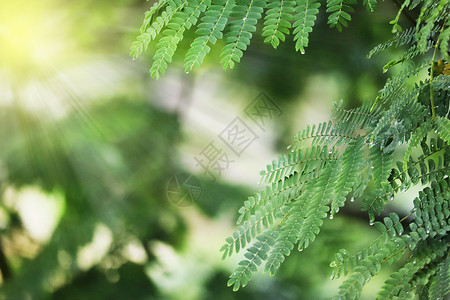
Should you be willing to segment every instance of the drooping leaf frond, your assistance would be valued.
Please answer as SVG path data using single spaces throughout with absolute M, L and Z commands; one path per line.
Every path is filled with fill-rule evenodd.
M 267 165 L 266 170 L 260 172 L 261 178 L 260 183 L 263 182 L 267 183 L 279 181 L 292 174 L 297 168 L 301 174 L 305 173 L 309 173 L 313 170 L 318 170 L 321 166 L 321 162 L 332 160 L 336 160 L 336 149 L 330 149 L 326 146 L 322 147 L 318 146 L 313 146 L 310 148 L 306 148 L 304 152 L 300 149 L 282 156 L 277 161 L 273 161 L 271 165 Z
M 288 157 L 284 156 L 267 167 L 267 171 L 262 171 L 262 181 L 273 182 L 271 187 L 268 187 L 248 199 L 244 204 L 239 211 L 241 215 L 236 223 L 240 224 L 243 222 L 226 242 L 221 249 L 223 252 L 223 258 L 232 255 L 233 251 L 238 252 L 243 248 L 265 228 L 271 228 L 279 218 L 283 217 L 282 210 L 287 203 L 296 198 L 300 195 L 300 190 L 306 182 L 314 182 L 326 164 L 337 161 L 337 155 L 336 151 L 328 151 L 326 146 L 322 148 L 318 147 L 312 147 L 309 151 L 307 150 L 304 154 L 300 151 Z M 286 170 L 291 171 L 296 167 L 297 171 L 288 178 Z
M 350 13 L 355 11 L 350 5 L 357 3 L 355 0 L 327 0 L 327 8 L 326 12 L 331 13 L 328 18 L 328 24 L 332 27 L 336 27 L 340 31 L 342 31 L 343 27 L 347 27 L 348 23 L 351 19 Z
M 442 257 L 449 251 L 450 244 L 448 240 L 444 240 L 443 242 L 427 243 L 426 247 L 421 247 L 421 251 L 416 254 L 414 260 L 407 263 L 398 271 L 392 274 L 390 279 L 388 279 L 382 289 L 379 293 L 377 299 L 390 299 L 397 297 L 401 299 L 405 299 L 412 289 L 411 281 L 418 272 L 428 266 L 436 260 L 442 259 Z
M 373 103 L 366 103 L 359 107 L 355 109 L 347 109 L 343 108 L 342 100 L 340 103 L 334 103 L 333 113 L 331 117 L 334 120 L 338 123 L 351 123 L 353 127 L 358 129 L 367 130 L 373 126 L 379 119 L 381 112 L 381 106 L 377 105 Z
M 380 52 L 384 51 L 393 46 L 395 47 L 399 47 L 407 44 L 411 44 L 416 42 L 415 35 L 415 27 L 411 27 L 403 31 L 397 33 L 394 37 L 387 41 L 383 43 L 378 45 L 370 51 L 367 57 L 370 58 L 374 55 Z
M 289 30 L 292 26 L 291 23 L 295 9 L 296 2 L 292 0 L 269 0 L 268 7 L 267 5 L 268 10 L 266 13 L 262 36 L 265 37 L 265 42 L 271 44 L 275 48 L 277 48 L 281 41 L 285 41 L 285 34 L 289 34 Z
M 228 0 L 224 3 L 220 0 L 213 0 L 211 6 L 207 11 L 202 19 L 202 21 L 196 32 L 199 36 L 194 41 L 191 45 L 186 55 L 185 62 L 185 71 L 188 72 L 192 70 L 194 66 L 199 67 L 210 50 L 208 43 L 215 44 L 217 40 L 222 38 L 224 29 L 232 10 L 235 5 L 235 0 Z
M 365 7 L 366 5 L 367 10 L 370 12 L 375 12 L 373 11 L 377 10 L 377 0 L 364 0 L 363 3 Z
M 303 54 L 305 53 L 305 49 L 309 43 L 309 34 L 313 31 L 313 27 L 316 19 L 316 16 L 319 12 L 320 3 L 315 0 L 299 0 L 295 9 L 296 13 L 294 16 L 294 22 L 293 27 L 294 29 L 293 34 L 295 34 L 294 39 L 296 42 L 295 48 Z
M 248 46 L 254 33 L 260 34 L 256 27 L 259 19 L 264 18 L 261 34 L 265 41 L 276 49 L 283 40 L 284 42 L 292 27 L 296 50 L 305 53 L 305 49 L 309 43 L 309 35 L 313 30 L 320 5 L 319 1 L 315 0 L 214 0 L 211 6 L 210 0 L 199 1 L 203 4 L 196 10 L 197 0 L 158 0 L 145 14 L 140 33 L 131 47 L 131 55 L 135 58 L 147 50 L 149 44 L 157 38 L 162 32 L 163 36 L 156 47 L 157 51 L 164 48 L 156 58 L 158 62 L 154 63 L 151 73 L 155 78 L 163 73 L 171 59 L 179 41 L 183 38 L 184 31 L 196 25 L 198 18 L 202 20 L 195 31 L 198 36 L 194 40 L 187 51 L 185 58 L 185 71 L 190 72 L 194 67 L 202 64 L 204 58 L 211 48 L 219 39 L 223 39 L 226 45 L 222 51 L 221 62 L 225 68 L 233 68 L 236 62 L 239 62 Z M 439 46 L 444 58 L 448 61 L 448 41 L 450 36 L 448 15 L 450 6 L 445 0 L 417 0 L 413 1 L 407 0 L 402 5 L 396 18 L 391 23 L 397 33 L 392 39 L 375 47 L 368 55 L 370 57 L 393 46 L 397 47 L 409 44 L 414 45 L 403 56 L 387 65 L 385 69 L 410 59 L 425 52 L 435 46 Z M 335 27 L 340 31 L 347 26 L 354 11 L 352 6 L 356 0 L 326 0 L 326 11 L 329 15 L 328 20 L 329 27 Z M 421 3 L 420 15 L 416 26 L 403 31 L 398 23 L 402 11 L 418 7 Z M 368 11 L 372 12 L 377 9 L 377 0 L 363 0 Z M 175 40 L 164 39 L 168 36 L 176 36 Z M 186 16 L 192 13 L 193 8 L 195 12 L 192 17 Z M 161 30 L 168 25 L 168 31 Z
M 338 260 L 331 263 L 332 267 L 337 268 L 333 272 L 333 278 L 338 277 L 343 271 L 345 276 L 348 272 L 352 272 L 348 279 L 344 281 L 339 290 L 338 295 L 338 299 L 357 299 L 362 291 L 363 286 L 374 276 L 381 270 L 382 264 L 386 262 L 391 263 L 395 260 L 399 259 L 407 248 L 407 244 L 401 236 L 404 230 L 398 215 L 391 213 L 388 217 L 384 218 L 384 223 L 378 222 L 374 225 L 382 234 L 375 242 L 365 249 L 350 257 L 344 249 L 335 255 Z M 345 253 L 345 257 L 341 255 Z
M 233 286 L 233 290 L 236 291 L 241 287 L 245 287 L 263 261 L 267 259 L 267 254 L 269 250 L 274 244 L 277 237 L 276 233 L 272 231 L 267 231 L 267 232 L 257 237 L 258 241 L 254 243 L 251 247 L 247 249 L 247 253 L 245 255 L 246 259 L 241 261 L 236 269 L 231 276 L 227 284 L 229 286 Z
M 288 147 L 295 151 L 295 150 L 299 149 L 305 145 L 307 141 L 310 141 L 312 145 L 331 145 L 340 146 L 344 144 L 347 144 L 351 141 L 356 140 L 354 133 L 358 122 L 343 122 L 336 124 L 338 125 L 333 126 L 333 122 L 329 121 L 329 122 L 320 123 L 317 127 L 316 125 L 310 126 L 308 124 L 307 128 L 299 132 L 294 138 L 294 143 Z
M 145 12 L 143 23 L 140 28 L 140 33 L 142 33 L 146 32 L 149 27 L 150 27 L 155 15 L 156 15 L 159 10 L 165 7 L 170 4 L 168 0 L 162 0 L 164 1 L 159 1 L 155 2 L 149 10 Z
M 265 206 L 268 205 L 268 201 L 270 201 L 272 206 L 278 208 L 280 215 L 281 213 L 280 207 L 292 199 L 294 199 L 299 194 L 299 190 L 305 182 L 314 178 L 314 171 L 309 173 L 305 173 L 301 175 L 299 173 L 295 173 L 288 178 L 272 183 L 272 185 L 267 187 L 249 198 L 239 210 L 240 215 L 237 221 L 238 226 L 246 219 L 250 218 L 250 216 L 255 214 L 259 210 L 264 210 Z M 274 218 L 279 215 L 274 210 L 272 213 Z M 274 222 L 268 222 L 272 224 Z
M 403 162 L 397 162 L 397 168 L 393 168 L 390 174 L 389 180 L 389 184 L 385 181 L 380 183 L 380 187 L 370 194 L 367 198 L 363 199 L 362 209 L 368 211 L 370 220 L 374 220 L 375 216 L 380 214 L 389 200 L 392 200 L 397 192 L 408 189 L 412 185 L 420 184 L 425 184 L 439 180 L 449 175 L 450 161 L 450 152 L 447 145 L 441 140 L 432 139 L 429 141 L 430 147 L 423 140 L 420 144 L 422 149 L 422 154 L 416 159 L 409 159 L 405 165 Z
M 446 1 L 439 1 L 438 3 L 434 3 L 434 1 L 425 1 L 424 5 L 421 7 L 421 11 L 416 24 L 416 37 L 419 49 L 424 51 L 427 41 L 430 37 L 432 38 L 435 34 L 434 28 L 436 23 L 443 18 L 446 18 L 445 23 L 447 21 L 450 11 L 450 4 Z M 431 4 L 435 7 L 430 8 Z M 445 29 L 443 26 L 441 31 Z M 425 24 L 422 26 L 420 25 Z
M 151 76 L 158 78 L 160 74 L 164 74 L 167 67 L 167 63 L 170 63 L 175 52 L 178 44 L 183 39 L 185 30 L 196 24 L 201 12 L 204 12 L 210 4 L 210 0 L 193 0 L 189 0 L 188 5 L 184 7 L 183 11 L 176 12 L 167 26 L 168 28 L 163 32 L 165 36 L 157 44 L 157 50 L 153 58 L 154 60 L 153 64 L 150 70 Z
M 223 49 L 221 55 L 221 62 L 225 69 L 229 67 L 233 69 L 235 62 L 239 62 L 243 55 L 243 51 L 245 51 L 250 43 L 252 37 L 252 33 L 256 30 L 256 25 L 266 5 L 266 0 L 237 0 L 232 12 L 231 17 L 236 18 L 235 20 L 230 23 L 229 32 L 225 34 L 224 41 L 226 45 Z
M 340 208 L 344 206 L 347 196 L 352 190 L 364 170 L 363 166 L 364 162 L 364 156 L 363 149 L 364 143 L 362 137 L 359 137 L 356 141 L 351 143 L 345 150 L 340 159 L 339 163 L 341 168 L 339 173 L 334 192 L 335 196 L 331 203 L 331 216 L 338 212 Z
M 418 56 L 423 54 L 434 47 L 435 45 L 433 40 L 428 40 L 424 48 L 419 48 L 417 44 L 412 46 L 397 59 L 391 61 L 386 64 L 383 68 L 383 72 L 386 72 L 391 68 L 406 61 L 409 61 Z
M 334 185 L 336 178 L 336 173 L 337 169 L 332 167 L 336 165 L 336 162 L 330 162 L 329 167 L 325 169 L 315 185 L 316 182 L 310 182 L 306 185 L 317 188 L 313 189 L 305 189 L 311 192 L 303 194 L 294 202 L 290 206 L 283 219 L 283 226 L 279 226 L 276 230 L 280 235 L 270 252 L 265 267 L 265 271 L 274 274 L 284 260 L 285 256 L 289 255 L 296 244 L 299 250 L 305 249 L 314 241 L 317 234 L 318 234 L 329 209 L 327 205 L 331 198 Z M 328 187 L 319 190 L 317 186 L 324 186 Z
M 426 188 L 414 202 L 415 206 L 414 211 L 418 216 L 411 225 L 409 233 L 405 234 L 405 230 L 401 223 L 405 218 L 400 220 L 398 215 L 391 213 L 389 217 L 385 217 L 383 223 L 377 222 L 373 225 L 381 232 L 381 236 L 370 245 L 354 255 L 350 256 L 343 248 L 335 255 L 335 259 L 330 265 L 333 269 L 333 279 L 351 272 L 349 277 L 341 286 L 339 292 L 339 299 L 357 299 L 365 283 L 373 276 L 379 272 L 383 263 L 391 263 L 395 259 L 400 258 L 407 249 L 413 250 L 413 254 L 403 268 L 392 275 L 380 292 L 377 299 L 391 299 L 395 297 L 404 298 L 413 288 L 427 283 L 433 272 L 432 270 L 444 260 L 450 246 L 446 233 L 450 228 L 448 224 L 450 211 L 447 202 L 442 200 L 448 192 L 448 181 L 444 180 L 439 183 L 434 183 L 431 188 Z M 435 219 L 429 217 L 437 213 L 441 215 Z
M 150 42 L 156 38 L 156 37 L 166 25 L 170 22 L 174 15 L 174 14 L 183 9 L 188 2 L 187 0 L 169 0 L 157 2 L 147 13 L 143 23 L 140 29 L 141 33 L 136 39 L 133 43 L 131 47 L 131 55 L 135 59 L 145 51 L 146 51 Z M 162 12 L 160 16 L 154 18 L 155 12 L 165 7 L 165 11 Z
M 422 141 L 426 138 L 427 134 L 431 131 L 432 127 L 431 123 L 429 122 L 425 122 L 419 127 L 417 129 L 412 135 L 409 141 L 408 147 L 405 151 L 403 161 L 404 171 L 407 171 L 407 164 L 412 153 L 414 149 L 418 147 Z
M 437 265 L 436 272 L 433 277 L 430 281 L 429 294 L 429 299 L 443 299 L 450 291 L 450 258 L 448 254 L 444 261 Z

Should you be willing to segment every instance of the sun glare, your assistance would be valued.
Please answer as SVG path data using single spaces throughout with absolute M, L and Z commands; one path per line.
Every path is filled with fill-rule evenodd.
M 43 0 L 35 1 L 15 0 L 13 1 L 0 1 L 0 106 L 5 106 L 17 105 L 47 120 L 58 119 L 65 116 L 69 111 L 78 110 L 91 101 L 109 96 L 124 86 L 119 84 L 131 75 L 132 70 L 129 61 L 112 53 L 105 55 L 104 49 L 94 48 L 90 50 L 83 46 L 83 37 L 76 33 L 85 29 L 84 24 L 79 22 L 84 18 L 76 4 L 61 0 Z M 90 38 L 98 39 L 98 33 L 91 29 Z M 91 14 L 102 14 L 102 11 L 92 11 Z
M 64 11 L 53 7 L 55 2 L 50 0 L 30 1 L 17 0 L 13 1 L 0 1 L 0 43 L 2 46 L 0 49 L 0 60 L 2 67 L 8 69 L 9 73 L 21 76 L 32 73 L 53 61 L 58 59 L 65 51 L 68 46 L 67 33 L 65 24 Z

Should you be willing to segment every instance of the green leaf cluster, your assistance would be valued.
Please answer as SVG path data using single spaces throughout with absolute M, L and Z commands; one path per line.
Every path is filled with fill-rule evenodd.
M 313 244 L 328 216 L 330 220 L 344 208 L 349 199 L 357 199 L 362 210 L 367 212 L 370 224 L 380 232 L 380 236 L 363 249 L 352 255 L 345 248 L 338 251 L 330 265 L 334 278 L 347 276 L 337 292 L 336 299 L 358 299 L 367 281 L 379 273 L 385 264 L 402 264 L 389 278 L 378 293 L 377 299 L 408 299 L 418 294 L 421 299 L 440 299 L 450 291 L 449 269 L 450 227 L 450 165 L 449 74 L 434 72 L 437 54 L 445 59 L 448 53 L 442 53 L 441 43 L 448 42 L 448 3 L 430 0 L 424 1 L 405 2 L 400 11 L 422 5 L 417 22 L 422 25 L 402 31 L 396 22 L 392 22 L 397 31 L 392 39 L 374 48 L 369 57 L 394 46 L 410 45 L 401 58 L 388 64 L 385 70 L 397 64 L 409 62 L 409 66 L 395 76 L 389 78 L 374 101 L 355 109 L 345 109 L 341 103 L 336 104 L 330 121 L 306 127 L 295 136 L 288 153 L 282 155 L 261 172 L 261 183 L 268 185 L 248 199 L 240 209 L 237 230 L 227 239 L 221 250 L 225 258 L 246 248 L 245 257 L 229 278 L 228 285 L 237 290 L 248 283 L 259 268 L 273 275 L 295 248 L 301 251 Z M 420 191 L 413 201 L 414 207 L 405 217 L 385 210 L 386 204 L 414 186 L 419 186 Z M 351 2 L 333 1 L 327 3 L 328 11 L 332 13 L 328 23 L 341 29 L 350 20 Z M 430 71 L 425 81 L 417 81 L 416 76 L 427 67 Z M 284 27 L 272 27 L 280 32 L 278 39 L 291 28 L 285 23 Z M 417 56 L 424 57 L 418 64 L 410 61 Z M 280 5 L 274 6 L 273 13 L 281 13 Z M 431 59 L 424 54 L 430 50 L 434 51 Z M 370 9 L 375 4 L 366 2 Z
M 309 44 L 309 36 L 313 30 L 321 4 L 319 0 L 206 0 L 198 2 L 194 0 L 159 0 L 145 13 L 143 23 L 140 29 L 140 33 L 131 47 L 131 57 L 136 58 L 146 51 L 151 42 L 159 40 L 156 44 L 156 52 L 152 66 L 150 70 L 151 76 L 157 78 L 164 73 L 186 31 L 196 26 L 196 37 L 189 47 L 185 56 L 185 72 L 189 73 L 194 67 L 200 66 L 213 45 L 217 44 L 222 47 L 221 56 L 221 63 L 224 68 L 234 68 L 235 64 L 239 62 L 250 43 L 254 34 L 259 34 L 264 38 L 264 42 L 269 44 L 276 48 L 286 40 L 286 36 L 292 32 L 296 50 L 304 54 Z M 350 13 L 354 12 L 353 6 L 356 0 L 325 0 L 329 27 L 335 27 L 341 32 L 351 19 Z M 377 0 L 365 0 L 364 4 L 370 12 L 376 11 Z M 262 23 L 261 30 L 258 30 L 258 23 Z M 196 25 L 199 18 L 201 23 Z M 216 42 L 221 39 L 221 43 Z

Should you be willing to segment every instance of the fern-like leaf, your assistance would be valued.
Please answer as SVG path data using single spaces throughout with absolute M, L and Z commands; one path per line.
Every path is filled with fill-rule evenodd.
M 428 39 L 434 35 L 433 28 L 437 28 L 435 26 L 436 21 L 440 18 L 441 12 L 448 18 L 449 11 L 450 6 L 447 1 L 442 0 L 437 3 L 433 3 L 432 1 L 425 1 L 424 5 L 421 7 L 421 11 L 416 25 L 416 38 L 418 42 L 418 46 L 424 53 Z M 422 22 L 426 24 L 421 26 Z M 431 9 L 430 6 L 435 6 Z
M 376 189 L 370 195 L 363 199 L 361 209 L 367 211 L 369 215 L 369 218 L 372 222 L 375 218 L 375 214 L 380 214 L 389 200 L 393 199 L 394 191 L 388 181 L 388 177 L 390 176 L 393 165 L 393 157 L 392 153 L 387 153 L 381 150 L 377 147 L 372 147 L 370 151 L 371 163 L 372 172 Z
M 377 10 L 377 0 L 364 0 L 363 3 L 364 7 L 365 5 L 367 9 L 369 12 L 375 12 L 373 11 Z
M 307 186 L 304 190 L 309 192 L 303 194 L 294 202 L 289 207 L 283 220 L 283 226 L 276 227 L 279 237 L 269 255 L 265 267 L 265 271 L 273 275 L 284 260 L 285 256 L 288 256 L 294 247 L 298 242 L 298 249 L 301 251 L 309 246 L 315 240 L 315 236 L 318 234 L 329 209 L 327 205 L 332 198 L 337 173 L 336 162 L 331 161 L 327 166 L 315 182 L 308 182 Z
M 360 295 L 364 285 L 370 278 L 368 275 L 368 270 L 364 267 L 358 267 L 356 270 L 359 272 L 352 273 L 348 279 L 341 285 L 339 289 L 338 296 L 334 298 L 335 300 L 348 299 L 358 299 Z
M 333 269 L 332 278 L 338 278 L 342 275 L 346 275 L 350 272 L 358 272 L 358 267 L 362 267 L 371 270 L 372 276 L 383 262 L 390 262 L 400 258 L 403 252 L 407 247 L 408 245 L 402 236 L 404 229 L 401 223 L 404 219 L 400 221 L 399 216 L 392 212 L 389 216 L 384 218 L 384 224 L 380 222 L 376 222 L 372 225 L 382 234 L 368 246 L 351 256 L 348 253 L 345 249 L 341 249 L 338 253 L 335 254 L 335 260 L 330 263 L 330 265 Z
M 334 192 L 335 196 L 332 201 L 331 206 L 331 210 L 330 214 L 332 218 L 332 216 L 339 211 L 340 207 L 343 207 L 345 203 L 346 197 L 352 190 L 354 186 L 361 174 L 364 170 L 363 166 L 364 162 L 364 155 L 363 148 L 364 142 L 363 138 L 358 138 L 358 140 L 348 146 L 345 150 L 339 161 L 341 166 Z
M 250 43 L 252 36 L 252 32 L 256 31 L 256 25 L 258 21 L 262 16 L 263 9 L 266 7 L 266 0 L 239 0 L 235 2 L 237 4 L 233 9 L 231 16 L 236 19 L 230 23 L 229 31 L 225 36 L 224 41 L 227 45 L 223 49 L 221 55 L 221 62 L 223 65 L 224 69 L 228 68 L 234 68 L 235 62 L 239 62 L 243 55 L 243 51 L 245 51 Z
M 311 148 L 307 148 L 303 151 L 299 149 L 286 155 L 282 155 L 277 161 L 274 160 L 271 165 L 267 165 L 267 169 L 260 172 L 261 178 L 260 183 L 263 182 L 267 183 L 279 181 L 292 174 L 296 169 L 301 173 L 310 173 L 312 170 L 317 169 L 322 166 L 320 163 L 331 160 L 336 160 L 336 149 L 333 148 L 329 150 L 327 146 L 322 147 L 318 146 L 312 146 Z
M 448 48 L 450 40 L 450 27 L 448 27 L 439 35 L 440 41 L 440 49 L 444 59 L 448 61 L 450 61 L 449 49 Z M 450 18 L 447 22 L 446 26 L 450 26 Z
M 437 260 L 441 260 L 448 252 L 450 245 L 449 240 L 444 238 L 443 240 L 436 240 L 425 243 L 420 248 L 410 260 L 410 261 L 403 266 L 400 270 L 392 274 L 390 278 L 385 283 L 378 295 L 377 299 L 391 299 L 395 297 L 402 299 L 406 298 L 408 293 L 414 288 L 411 283 L 417 273 L 430 265 Z
M 267 259 L 269 250 L 274 244 L 277 237 L 277 233 L 272 231 L 268 231 L 257 237 L 258 241 L 254 243 L 251 247 L 247 249 L 247 253 L 245 255 L 246 259 L 239 262 L 239 266 L 235 269 L 227 283 L 228 286 L 233 286 L 233 290 L 236 291 L 241 287 L 245 287 L 256 271 L 263 261 Z
M 342 101 L 339 103 L 334 103 L 334 107 L 333 112 L 331 118 L 335 120 L 337 124 L 348 123 L 353 124 L 353 128 L 358 128 L 364 130 L 368 129 L 378 122 L 381 112 L 381 106 L 374 103 L 366 103 L 359 107 L 355 109 L 344 109 Z
M 289 34 L 289 30 L 292 26 L 290 22 L 293 20 L 293 13 L 295 13 L 295 8 L 296 2 L 292 0 L 270 0 L 267 6 L 268 10 L 266 13 L 264 25 L 262 35 L 265 39 L 264 42 L 271 44 L 275 48 L 277 48 L 281 41 L 285 41 L 285 34 Z
M 198 3 L 197 0 L 189 0 L 189 5 L 185 7 L 183 11 L 177 12 L 173 17 L 171 21 L 168 25 L 168 29 L 163 32 L 165 36 L 157 43 L 157 50 L 153 58 L 154 60 L 150 72 L 152 77 L 159 78 L 160 74 L 164 74 L 167 67 L 167 63 L 170 63 L 179 43 L 183 39 L 185 30 L 196 24 L 197 20 L 201 13 L 205 11 L 210 4 L 210 0 L 200 0 Z
M 394 100 L 390 107 L 379 120 L 376 126 L 371 133 L 371 140 L 373 144 L 380 148 L 385 152 L 393 151 L 397 145 L 408 141 L 411 135 L 417 127 L 423 121 L 427 114 L 426 108 L 416 100 L 418 92 L 418 89 L 414 89 L 409 93 L 405 94 Z
M 391 213 L 388 217 L 384 218 L 384 224 L 379 222 L 375 223 L 376 228 L 381 231 L 383 239 L 378 239 L 378 243 L 374 244 L 379 247 L 381 247 L 375 250 L 372 246 L 372 251 L 362 256 L 355 257 L 356 259 L 352 268 L 353 273 L 349 277 L 340 287 L 338 299 L 357 299 L 359 296 L 365 283 L 367 282 L 381 270 L 381 263 L 390 262 L 401 257 L 407 247 L 407 243 L 401 237 L 403 231 L 403 227 L 400 222 L 398 215 Z
M 296 13 L 294 17 L 294 22 L 293 27 L 294 29 L 293 34 L 295 34 L 294 39 L 296 42 L 296 51 L 300 51 L 303 55 L 305 52 L 305 48 L 308 47 L 309 39 L 308 40 L 309 35 L 312 31 L 316 18 L 316 16 L 319 12 L 320 3 L 315 0 L 299 0 L 295 9 Z
M 187 0 L 182 1 L 180 0 L 168 0 L 166 1 L 159 1 L 147 12 L 146 17 L 141 28 L 141 34 L 137 37 L 135 42 L 132 43 L 130 55 L 135 59 L 143 52 L 147 50 L 149 44 L 172 19 L 175 14 L 181 10 L 188 4 Z M 158 10 L 162 9 L 164 6 L 166 10 L 162 12 L 155 20 L 151 21 Z
M 436 131 L 440 137 L 442 139 L 448 144 L 450 144 L 450 121 L 448 118 L 438 117 L 435 120 L 435 125 Z
M 415 32 L 416 32 L 414 27 L 411 27 L 407 29 L 396 34 L 394 37 L 387 41 L 383 43 L 378 45 L 371 50 L 367 56 L 367 58 L 371 58 L 374 55 L 380 52 L 384 51 L 393 46 L 398 47 L 402 46 L 406 44 L 411 44 L 416 42 L 415 36 Z
M 327 145 L 342 146 L 347 144 L 357 139 L 354 134 L 356 128 L 357 122 L 343 122 L 337 123 L 334 127 L 332 122 L 330 121 L 328 122 L 320 123 L 318 126 L 314 125 L 312 126 L 308 125 L 305 129 L 299 132 L 294 138 L 294 143 L 287 148 L 291 149 L 290 148 L 294 151 L 301 148 L 305 145 L 307 141 L 311 141 L 312 145 Z
M 426 137 L 428 133 L 431 129 L 431 124 L 430 122 L 426 122 L 420 126 L 412 135 L 409 142 L 407 149 L 405 151 L 403 161 L 403 169 L 406 173 L 407 171 L 407 164 L 414 149 L 418 147 L 420 144 Z
M 351 19 L 350 12 L 354 12 L 354 9 L 349 5 L 357 3 L 355 0 L 327 0 L 327 8 L 326 12 L 331 13 L 328 18 L 328 23 L 331 28 L 336 27 L 340 31 L 342 31 L 342 28 L 348 26 L 348 23 Z
M 434 47 L 434 42 L 433 40 L 429 40 L 424 48 L 419 48 L 418 45 L 414 45 L 410 47 L 407 51 L 403 53 L 399 59 L 396 59 L 389 62 L 384 66 L 383 67 L 383 73 L 387 72 L 389 69 L 397 65 L 406 61 L 409 61 L 418 56 L 421 55 Z
M 450 294 L 450 256 L 447 255 L 446 259 L 438 265 L 437 272 L 431 282 L 429 290 L 429 299 L 444 299 L 445 295 Z
M 226 0 L 225 2 L 221 0 L 213 0 L 212 5 L 205 14 L 205 15 L 202 19 L 202 23 L 200 23 L 196 32 L 199 36 L 194 41 L 191 45 L 186 55 L 185 62 L 185 72 L 191 71 L 194 66 L 200 66 L 210 50 L 208 43 L 215 44 L 218 39 L 222 39 L 223 35 L 223 31 L 235 4 L 235 0 Z
M 390 103 L 397 99 L 401 97 L 406 93 L 405 84 L 406 79 L 416 75 L 425 68 L 429 67 L 429 62 L 425 62 L 418 66 L 413 65 L 409 66 L 404 70 L 397 75 L 392 77 L 387 80 L 385 85 L 379 92 L 379 94 L 376 100 L 376 103 L 383 104 Z
M 144 17 L 143 23 L 140 28 L 140 32 L 143 33 L 147 31 L 151 24 L 155 15 L 157 14 L 159 10 L 167 6 L 169 2 L 168 0 L 161 0 L 154 3 L 149 10 L 145 12 Z
M 314 177 L 313 172 L 309 173 L 300 174 L 296 172 L 288 178 L 273 183 L 254 195 L 249 197 L 244 203 L 244 204 L 239 210 L 240 215 L 237 221 L 238 226 L 245 220 L 250 218 L 250 216 L 256 213 L 256 211 L 264 209 L 269 203 L 273 205 L 274 201 L 280 207 L 286 203 L 290 199 L 294 199 L 299 194 L 299 190 L 305 182 Z M 273 211 L 274 217 L 278 214 Z

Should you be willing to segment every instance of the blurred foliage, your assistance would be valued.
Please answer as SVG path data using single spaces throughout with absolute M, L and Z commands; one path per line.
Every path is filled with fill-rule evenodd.
M 9 128 L 8 132 L 3 132 L 1 139 L 12 147 L 2 150 L 2 159 L 8 172 L 7 184 L 17 189 L 29 185 L 37 185 L 50 193 L 56 190 L 61 190 L 65 197 L 65 212 L 49 243 L 43 247 L 37 257 L 30 261 L 23 261 L 18 272 L 14 272 L 14 281 L 4 287 L 6 295 L 19 298 L 28 293 L 35 297 L 41 296 L 41 285 L 49 283 L 52 273 L 59 268 L 57 259 L 59 251 L 67 251 L 72 262 L 70 267 L 75 273 L 79 272 L 75 263 L 78 247 L 91 241 L 96 223 L 105 224 L 112 230 L 116 247 L 120 248 L 132 237 L 139 240 L 144 246 L 150 239 L 158 239 L 176 245 L 182 243 L 183 223 L 169 202 L 163 200 L 165 191 L 164 184 L 175 168 L 171 153 L 171 146 L 178 137 L 178 125 L 175 117 L 156 110 L 142 101 L 131 102 L 119 99 L 92 108 L 88 114 L 82 115 L 76 113 L 63 120 L 45 125 L 23 111 L 2 111 L 4 124 L 1 128 Z M 29 283 L 34 283 L 29 288 L 25 288 Z M 161 176 L 153 176 L 156 171 Z M 83 118 L 90 118 L 89 123 Z

